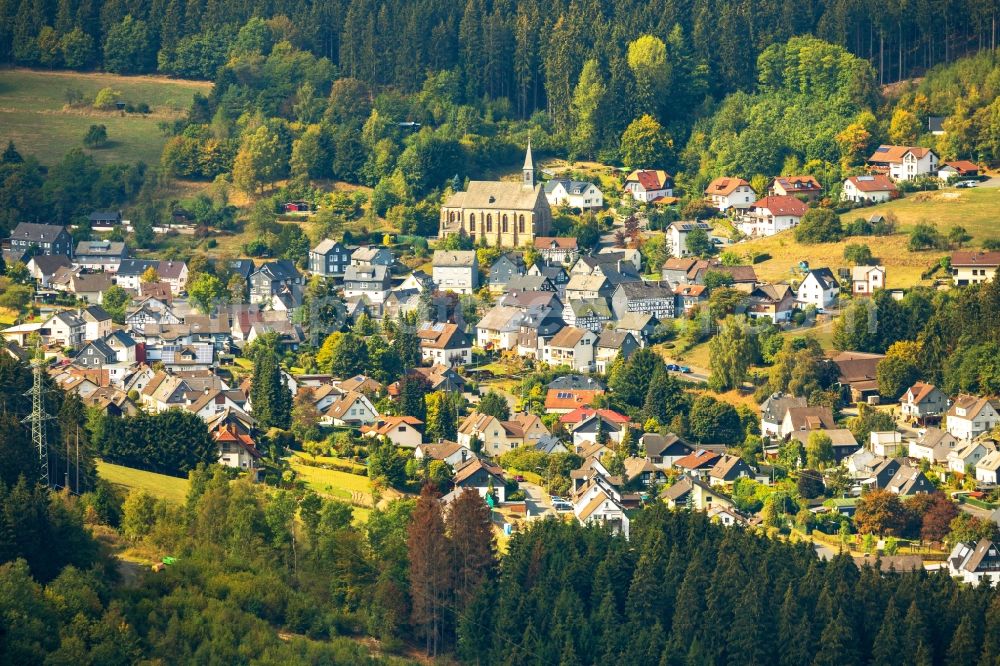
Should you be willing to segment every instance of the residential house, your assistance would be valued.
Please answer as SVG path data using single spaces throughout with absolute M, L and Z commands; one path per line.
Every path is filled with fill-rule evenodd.
M 506 481 L 503 476 L 503 470 L 498 466 L 476 455 L 456 467 L 453 482 L 456 490 L 462 490 L 468 488 L 474 489 L 480 496 L 485 498 L 489 492 L 493 492 L 497 503 L 502 504 L 506 501 L 505 486 Z
M 70 269 L 72 263 L 68 256 L 64 255 L 36 255 L 29 259 L 26 266 L 31 277 L 38 282 L 39 286 L 43 288 L 48 288 L 53 277 L 60 268 Z
M 741 178 L 721 177 L 713 180 L 704 191 L 706 199 L 722 212 L 734 208 L 739 210 L 748 209 L 757 198 L 755 192 L 747 181 Z
M 86 330 L 86 323 L 79 315 L 72 311 L 62 311 L 53 314 L 44 322 L 38 332 L 44 343 L 49 344 L 56 343 L 63 347 L 79 348 L 83 343 Z
M 216 362 L 214 345 L 205 344 L 181 344 L 176 345 L 163 345 L 160 349 L 160 360 L 166 368 L 171 371 L 183 370 L 208 369 L 212 368 Z
M 932 427 L 926 429 L 918 438 L 908 442 L 908 455 L 912 458 L 926 460 L 933 464 L 944 464 L 948 462 L 948 454 L 952 452 L 958 444 L 958 440 L 946 430 Z
M 661 282 L 626 282 L 618 285 L 611 297 L 611 306 L 616 319 L 621 320 L 627 313 L 641 313 L 653 315 L 659 320 L 674 318 L 675 308 L 675 295 L 668 284 Z
M 639 448 L 645 452 L 645 457 L 655 465 L 668 469 L 674 466 L 675 462 L 689 455 L 694 452 L 694 448 L 683 439 L 672 433 L 663 435 L 656 433 L 644 433 L 639 439 Z
M 89 214 L 88 221 L 92 230 L 97 231 L 109 231 L 123 223 L 122 211 L 102 210 L 98 210 Z
M 708 289 L 705 285 L 693 284 L 678 284 L 674 287 L 675 299 L 675 316 L 687 315 L 697 308 L 699 308 L 708 302 L 710 294 Z
M 188 411 L 196 415 L 203 420 L 210 421 L 226 410 L 235 411 L 243 411 L 227 391 L 217 389 L 205 388 L 199 393 L 189 393 L 185 395 L 185 406 Z
M 456 324 L 446 323 L 425 323 L 418 329 L 417 334 L 420 344 L 422 361 L 450 366 L 459 365 L 466 365 L 471 362 L 471 355 L 472 345 L 467 335 Z
M 628 359 L 639 346 L 631 333 L 614 329 L 606 329 L 601 331 L 595 347 L 595 370 L 599 373 L 606 373 L 617 358 Z
M 831 408 L 823 406 L 813 407 L 788 407 L 785 412 L 779 433 L 781 437 L 789 437 L 793 432 L 826 429 L 832 429 L 836 427 Z
M 687 236 L 696 229 L 710 234 L 711 226 L 709 223 L 696 221 L 677 221 L 670 224 L 665 233 L 669 244 L 671 255 L 676 258 L 689 257 L 692 253 L 687 244 Z
M 841 200 L 862 204 L 872 204 L 886 202 L 898 196 L 898 190 L 895 184 L 886 176 L 881 174 L 852 176 L 845 179 L 842 186 Z
M 840 286 L 832 271 L 827 267 L 811 269 L 800 284 L 796 294 L 796 301 L 803 306 L 813 305 L 819 310 L 831 307 L 837 302 L 840 291 Z
M 667 481 L 667 476 L 663 470 L 644 457 L 628 457 L 624 460 L 625 472 L 623 480 L 625 484 L 631 487 L 647 488 L 653 485 L 661 485 Z
M 362 426 L 361 431 L 363 436 L 371 438 L 384 438 L 396 446 L 414 449 L 422 442 L 422 434 L 419 426 L 423 425 L 423 421 L 411 416 L 389 416 L 382 420 L 378 421 L 373 424 Z
M 158 371 L 148 381 L 140 391 L 140 398 L 142 407 L 152 413 L 159 413 L 175 407 L 183 407 L 186 401 L 185 394 L 190 391 L 190 387 L 180 378 L 173 374 L 163 371 Z
M 982 252 L 972 251 L 956 252 L 951 255 L 950 261 L 953 283 L 957 286 L 962 286 L 987 282 L 996 278 L 1000 264 L 1000 251 Z
M 729 485 L 735 483 L 738 479 L 745 478 L 752 479 L 755 475 L 755 471 L 744 461 L 739 456 L 728 454 L 723 454 L 715 463 L 708 473 L 709 482 L 711 486 Z
M 487 312 L 476 325 L 477 339 L 479 346 L 484 349 L 501 350 L 514 350 L 517 346 L 521 323 L 526 316 L 520 309 L 510 306 L 497 305 Z
M 542 360 L 553 366 L 566 365 L 577 371 L 584 372 L 589 372 L 593 370 L 594 362 L 594 346 L 597 340 L 597 334 L 590 330 L 573 326 L 565 326 L 554 335 L 543 349 Z
M 733 507 L 729 507 L 717 504 L 705 512 L 711 522 L 719 524 L 725 527 L 732 527 L 736 526 L 743 527 L 750 527 L 753 523 L 749 519 Z
M 553 281 L 547 276 L 538 271 L 534 273 L 514 277 L 507 283 L 504 297 L 500 297 L 502 301 L 508 295 L 516 296 L 529 292 L 545 292 L 557 295 L 558 289 Z M 568 281 L 568 275 L 563 286 L 563 290 L 565 290 L 565 285 Z
M 545 196 L 550 206 L 564 206 L 569 208 L 585 210 L 594 210 L 603 208 L 603 192 L 593 183 L 585 181 L 577 181 L 566 179 L 554 179 L 547 182 L 544 187 Z
M 87 305 L 89 306 L 77 310 L 78 316 L 82 318 L 85 324 L 84 336 L 84 340 L 92 340 L 103 339 L 112 332 L 112 316 L 101 307 L 97 305 Z
M 830 438 L 832 448 L 835 459 L 838 463 L 853 454 L 861 447 L 850 430 L 842 428 L 835 428 L 831 429 L 821 429 L 816 431 L 808 430 L 799 430 L 791 433 L 790 438 L 798 440 L 804 447 L 808 445 L 808 441 L 809 435 L 813 432 L 821 432 Z
M 365 394 L 355 391 L 349 391 L 331 404 L 322 415 L 320 423 L 342 426 L 347 425 L 357 427 L 374 423 L 379 418 L 379 414 L 371 401 Z
M 254 473 L 258 467 L 262 455 L 257 448 L 253 435 L 254 427 L 254 422 L 249 416 L 238 410 L 231 410 L 227 408 L 212 417 L 208 422 L 209 431 L 219 447 L 219 464 L 232 468 L 247 471 Z
M 572 264 L 577 260 L 579 253 L 577 239 L 574 237 L 536 237 L 533 244 L 535 250 L 548 262 L 562 264 Z
M 534 448 L 537 451 L 549 455 L 560 453 L 569 453 L 570 451 L 562 441 L 557 437 L 553 435 L 548 435 L 541 438 L 535 443 Z
M 931 150 L 926 148 L 911 146 L 880 145 L 868 160 L 869 169 L 874 172 L 887 175 L 895 181 L 913 180 L 922 176 L 931 176 L 936 174 L 938 169 L 938 156 Z
M 765 284 L 757 285 L 749 294 L 746 307 L 747 314 L 751 319 L 766 318 L 777 324 L 790 321 L 795 303 L 794 293 L 788 284 Z
M 498 456 L 520 446 L 533 445 L 542 438 L 551 434 L 537 415 L 525 413 L 512 414 L 509 420 L 502 421 L 495 416 L 473 412 L 459 426 L 457 434 L 458 443 L 473 450 L 473 439 L 477 440 L 482 444 L 481 449 L 486 455 Z
M 435 286 L 441 291 L 449 291 L 460 294 L 471 294 L 479 289 L 479 269 L 476 251 L 462 251 L 434 250 L 432 276 Z
M 838 374 L 838 384 L 849 389 L 852 402 L 862 402 L 877 403 L 880 398 L 877 377 L 877 365 L 885 356 L 881 354 L 845 351 L 834 355 L 830 360 L 837 366 Z
M 626 312 L 619 317 L 615 327 L 619 331 L 631 333 L 633 337 L 641 347 L 645 347 L 648 342 L 653 338 L 660 323 L 658 318 L 655 315 L 643 312 Z
M 918 381 L 908 389 L 901 399 L 901 415 L 910 421 L 923 423 L 930 419 L 937 419 L 948 410 L 948 397 L 934 385 L 922 381 Z
M 562 312 L 563 319 L 568 326 L 588 329 L 595 332 L 601 331 L 613 319 L 613 314 L 606 298 L 599 297 L 595 298 L 575 298 L 568 300 Z
M 128 250 L 125 242 L 102 240 L 96 241 L 80 241 L 77 245 L 74 257 L 74 265 L 89 270 L 116 273 L 123 259 L 128 258 Z
M 134 291 L 138 291 L 140 287 L 142 277 L 151 267 L 154 271 L 158 271 L 159 260 L 124 259 L 120 262 L 116 276 L 116 283 L 123 288 Z
M 887 431 L 871 431 L 869 435 L 869 447 L 875 455 L 886 457 L 895 457 L 903 454 L 904 448 L 901 433 L 895 430 Z
M 995 486 L 1000 482 L 1000 451 L 995 450 L 986 454 L 975 466 L 975 478 L 978 483 Z
M 506 286 L 513 278 L 525 275 L 526 271 L 525 263 L 520 254 L 508 253 L 500 256 L 491 264 L 489 271 L 489 286 L 491 291 L 502 292 L 506 290 Z
M 728 496 L 699 479 L 689 475 L 682 475 L 675 483 L 660 494 L 660 499 L 666 502 L 671 509 L 678 509 L 689 508 L 699 511 L 710 511 L 720 506 L 728 508 L 734 508 L 734 503 Z
M 50 287 L 55 290 L 72 293 L 79 299 L 92 303 L 100 304 L 103 300 L 103 295 L 114 283 L 110 273 L 88 273 L 76 270 L 59 269 L 50 282 Z
M 886 270 L 884 266 L 856 266 L 852 267 L 852 293 L 857 296 L 870 296 L 876 291 L 885 287 L 885 282 Z
M 452 368 L 442 364 L 436 364 L 429 367 L 416 367 L 411 369 L 411 374 L 418 375 L 428 383 L 432 391 L 463 392 L 466 388 L 466 381 Z
M 609 246 L 599 248 L 597 255 L 593 258 L 600 264 L 606 265 L 613 262 L 616 264 L 619 259 L 631 265 L 635 271 L 641 271 L 642 267 L 642 254 L 639 249 L 629 247 L 621 248 Z
M 766 437 L 783 437 L 782 426 L 787 411 L 791 408 L 807 408 L 807 399 L 803 397 L 797 397 L 778 392 L 767 397 L 760 405 L 761 413 L 761 436 Z
M 562 264 L 550 263 L 542 258 L 526 270 L 526 277 L 541 277 L 546 279 L 554 288 L 557 293 L 561 294 L 565 294 L 565 288 L 569 281 L 570 277 L 566 269 Z M 518 288 L 524 290 L 520 277 L 515 280 L 519 283 Z M 507 285 L 508 292 L 510 290 L 515 281 L 513 281 Z
M 620 442 L 625 432 L 630 426 L 630 421 L 628 417 L 609 409 L 578 408 L 579 409 L 564 415 L 559 420 L 571 429 L 573 442 L 577 447 L 585 442 L 597 442 L 606 436 L 608 442 Z
M 131 310 L 126 313 L 125 324 L 130 329 L 141 329 L 150 324 L 167 325 L 182 323 L 180 318 L 167 306 L 156 299 L 145 299 L 139 303 Z
M 626 177 L 623 189 L 632 196 L 635 201 L 642 203 L 649 203 L 665 197 L 673 197 L 673 182 L 670 174 L 662 170 L 643 170 L 634 170 Z
M 353 264 L 345 269 L 343 276 L 344 283 L 344 297 L 348 299 L 365 299 L 372 304 L 382 304 L 391 288 L 391 275 L 388 267 L 380 264 L 365 264 L 357 265 Z
M 947 563 L 949 572 L 952 576 L 972 585 L 978 585 L 984 581 L 995 587 L 1000 580 L 1000 548 L 994 541 L 984 538 L 976 542 L 961 542 L 955 545 L 948 558 Z
M 965 394 L 960 394 L 953 402 L 946 414 L 946 428 L 954 437 L 962 442 L 969 442 L 982 434 L 990 431 L 1000 423 L 1000 400 Z
M 901 496 L 908 496 L 920 494 L 927 494 L 935 492 L 936 488 L 933 484 L 919 468 L 905 464 L 900 466 L 884 488 L 888 491 Z
M 282 310 L 287 311 L 302 304 L 303 277 L 291 260 L 283 259 L 266 262 L 260 265 L 249 277 L 250 303 L 268 307 L 273 310 Z
M 782 196 L 789 196 L 807 199 L 814 202 L 822 192 L 822 187 L 814 176 L 808 175 L 801 175 L 799 176 L 784 176 L 776 178 L 773 180 L 769 190 L 773 195 Z
M 355 249 L 351 255 L 350 266 L 383 266 L 390 269 L 394 262 L 394 258 L 391 251 L 387 248 L 372 246 L 365 246 Z
M 990 453 L 998 449 L 992 440 L 974 440 L 964 443 L 960 443 L 947 455 L 948 471 L 954 474 L 965 475 L 969 469 L 973 469 Z
M 768 196 L 754 202 L 745 213 L 738 218 L 736 225 L 741 232 L 750 237 L 762 237 L 771 236 L 797 226 L 808 209 L 807 205 L 797 198 L 792 196 Z
M 9 241 L 11 249 L 22 254 L 65 255 L 73 259 L 73 240 L 64 226 L 58 225 L 20 222 L 11 233 Z
M 690 454 L 674 461 L 673 466 L 684 474 L 704 479 L 715 466 L 721 457 L 721 454 L 705 449 L 698 449 Z
M 614 533 L 620 533 L 628 540 L 630 531 L 630 520 L 622 503 L 622 496 L 609 482 L 608 478 L 598 473 L 579 493 L 574 496 L 573 507 L 574 515 L 582 525 L 595 524 L 604 526 Z
M 596 397 L 605 393 L 605 387 L 596 378 L 585 375 L 568 375 L 557 378 L 548 384 L 545 401 L 545 408 L 547 413 L 565 414 L 573 411 L 580 407 L 589 407 Z
M 966 160 L 958 160 L 940 163 L 937 175 L 937 177 L 946 183 L 962 179 L 974 179 L 978 178 L 980 171 L 980 167 L 973 162 Z
M 175 261 L 159 261 L 156 270 L 160 280 L 170 285 L 171 290 L 174 295 L 180 294 L 186 291 L 188 275 L 188 269 L 185 262 Z
M 545 349 L 553 337 L 566 326 L 560 315 L 562 306 L 555 300 L 560 309 L 557 313 L 550 307 L 542 307 L 534 308 L 526 312 L 521 324 L 518 336 L 517 353 L 521 356 L 538 360 L 542 360 Z M 511 301 L 504 298 L 501 302 L 506 303 Z
M 102 369 L 106 366 L 118 363 L 117 353 L 106 343 L 102 340 L 98 339 L 85 343 L 73 360 L 72 364 L 79 367 L 86 368 L 95 368 Z
M 454 469 L 476 455 L 469 449 L 455 442 L 443 440 L 433 443 L 420 443 L 414 447 L 414 459 L 419 460 L 427 459 L 443 461 Z
M 309 251 L 309 269 L 311 273 L 325 277 L 336 278 L 342 277 L 351 260 L 351 253 L 342 243 L 326 238 Z
M 607 278 L 602 275 L 571 274 L 570 279 L 566 286 L 565 297 L 567 303 L 572 300 L 584 299 L 605 298 L 611 297 L 615 288 Z

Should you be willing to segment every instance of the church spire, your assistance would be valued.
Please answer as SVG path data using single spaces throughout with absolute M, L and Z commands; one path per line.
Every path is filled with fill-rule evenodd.
M 535 183 L 534 176 L 534 168 L 531 147 L 530 135 L 528 141 L 524 164 L 522 171 L 522 185 L 527 188 L 534 188 Z

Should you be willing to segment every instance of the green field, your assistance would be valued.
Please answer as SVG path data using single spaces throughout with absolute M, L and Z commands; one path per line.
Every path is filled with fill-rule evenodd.
M 867 243 L 881 264 L 887 267 L 886 285 L 891 288 L 906 288 L 922 283 L 921 274 L 944 255 L 949 254 L 948 250 L 931 250 L 912 252 L 907 248 L 909 230 L 918 223 L 924 222 L 935 226 L 945 235 L 953 225 L 962 225 L 973 238 L 970 246 L 975 247 L 988 237 L 1000 237 L 1000 227 L 997 223 L 1000 206 L 1000 188 L 981 187 L 967 190 L 948 189 L 932 192 L 910 194 L 902 199 L 876 206 L 854 210 L 841 217 L 846 224 L 859 217 L 866 218 L 876 213 L 894 212 L 900 224 L 900 232 L 890 237 L 849 237 L 839 242 L 804 245 L 796 242 L 792 231 L 735 245 L 732 249 L 737 252 L 753 251 L 767 255 L 768 259 L 754 266 L 759 279 L 770 282 L 785 281 L 797 276 L 792 272 L 804 258 L 814 267 L 827 267 L 834 269 L 848 265 L 843 259 L 843 248 L 849 243 Z
M 97 461 L 97 468 L 99 475 L 112 484 L 127 489 L 137 488 L 146 491 L 155 497 L 163 499 L 171 503 L 178 504 L 184 503 L 188 492 L 188 480 L 113 464 L 102 461 Z
M 110 143 L 108 147 L 98 150 L 86 150 L 102 163 L 143 161 L 149 164 L 158 163 L 165 139 L 157 125 L 161 121 L 177 119 L 185 113 L 195 92 L 209 93 L 211 83 L 173 80 L 162 77 L 125 77 L 107 74 L 91 73 L 55 72 L 16 69 L 0 71 L 0 141 L 13 140 L 22 154 L 33 154 L 44 164 L 56 163 L 71 147 L 82 147 L 82 138 L 91 124 L 106 125 Z M 92 101 L 96 93 L 107 86 L 120 92 L 122 100 L 134 104 L 147 103 L 152 111 L 147 115 L 100 111 L 86 105 L 69 108 L 66 104 L 66 90 L 78 90 L 85 100 Z

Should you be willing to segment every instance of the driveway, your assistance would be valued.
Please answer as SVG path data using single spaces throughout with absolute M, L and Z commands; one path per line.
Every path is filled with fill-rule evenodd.
M 553 508 L 548 494 L 542 487 L 532 483 L 526 482 L 519 482 L 519 486 L 525 493 L 525 502 L 529 518 L 534 520 L 536 517 L 543 518 L 549 516 L 556 516 L 557 512 Z

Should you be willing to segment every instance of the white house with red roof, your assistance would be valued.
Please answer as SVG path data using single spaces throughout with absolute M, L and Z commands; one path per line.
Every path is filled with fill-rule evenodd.
M 869 167 L 872 172 L 888 175 L 893 181 L 912 180 L 922 176 L 932 176 L 937 174 L 938 168 L 938 156 L 931 150 L 926 148 L 913 146 L 880 145 L 868 160 Z
M 742 210 L 750 207 L 757 198 L 756 194 L 748 182 L 741 178 L 721 177 L 713 180 L 706 188 L 704 192 L 706 199 L 714 206 L 723 212 L 731 208 Z
M 841 200 L 859 203 L 878 203 L 888 201 L 896 196 L 898 191 L 894 183 L 885 174 L 868 174 L 870 175 L 851 176 L 844 181 L 841 194 Z
M 648 203 L 664 197 L 671 197 L 673 193 L 672 188 L 673 184 L 671 175 L 664 170 L 635 170 L 626 178 L 623 189 L 633 197 L 635 201 L 642 203 Z
M 361 432 L 364 437 L 373 438 L 383 437 L 397 446 L 414 449 L 422 442 L 422 434 L 419 428 L 424 423 L 415 417 L 409 416 L 390 416 L 371 425 L 365 425 L 361 427 Z
M 752 204 L 747 212 L 738 219 L 736 226 L 744 234 L 751 237 L 761 237 L 770 236 L 797 226 L 808 209 L 807 205 L 798 198 L 791 196 L 771 195 L 758 200 Z

